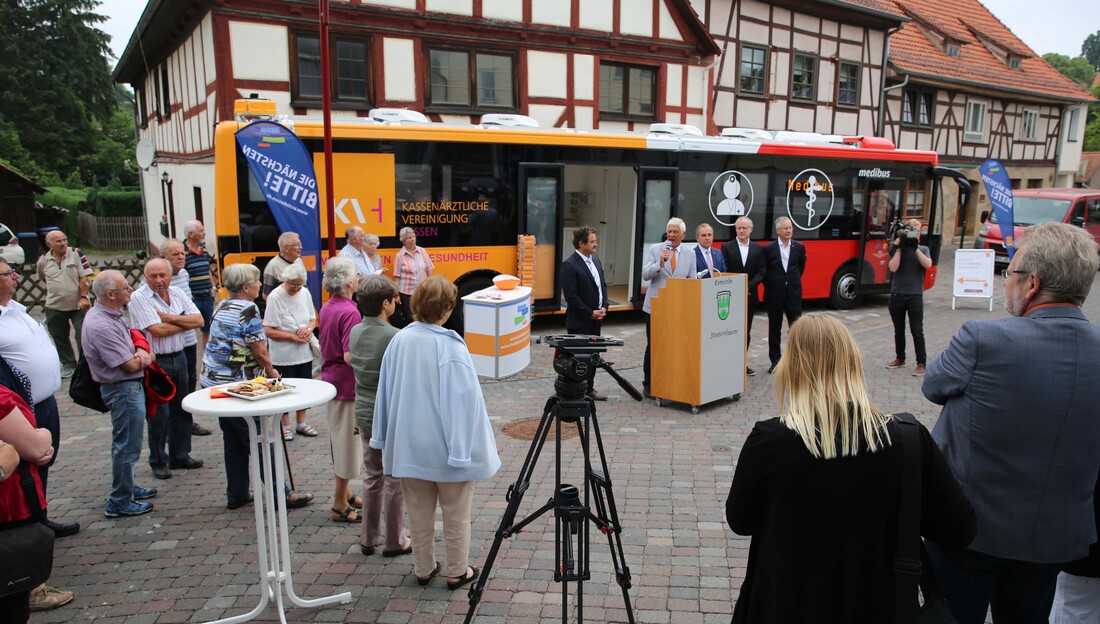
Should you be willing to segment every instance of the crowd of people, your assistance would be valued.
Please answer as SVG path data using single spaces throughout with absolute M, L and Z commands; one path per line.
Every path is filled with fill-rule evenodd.
M 645 309 L 648 340 L 648 301 L 669 278 L 705 278 L 732 270 L 749 275 L 751 323 L 757 285 L 763 284 L 769 321 L 769 356 L 779 416 L 756 423 L 740 452 L 725 508 L 730 529 L 752 539 L 732 622 L 901 622 L 917 616 L 919 595 L 899 596 L 907 575 L 919 575 L 926 605 L 941 602 L 959 624 L 981 624 L 991 608 L 995 622 L 1100 622 L 1100 562 L 1096 507 L 1100 469 L 1100 431 L 1094 411 L 1100 391 L 1088 378 L 1100 363 L 1100 330 L 1081 313 L 1099 265 L 1092 236 L 1069 224 L 1046 224 L 1027 228 L 1004 275 L 1007 318 L 966 322 L 943 353 L 926 360 L 919 288 L 930 252 L 899 237 L 891 242 L 889 269 L 901 278 L 889 301 L 897 348 L 889 369 L 905 365 L 904 318 L 909 317 L 924 395 L 943 409 L 931 433 L 905 414 L 886 414 L 869 400 L 860 350 L 848 329 L 831 315 L 801 313 L 801 276 L 808 260 L 788 218 L 775 220 L 776 240 L 763 246 L 751 242 L 752 221 L 738 218 L 735 240 L 717 250 L 709 223 L 697 226 L 694 252 L 682 246 L 688 226 L 675 217 L 647 254 L 641 277 L 651 282 Z M 190 222 L 183 241 L 167 240 L 135 289 L 118 270 L 91 275 L 89 263 L 54 232 L 38 275 L 58 295 L 50 300 L 56 337 L 13 299 L 18 272 L 0 261 L 0 530 L 39 521 L 63 538 L 81 527 L 48 520 L 48 475 L 61 439 L 55 392 L 72 372 L 85 364 L 110 412 L 112 481 L 103 509 L 109 519 L 151 512 L 159 489 L 141 481 L 136 465 L 147 440 L 151 476 L 162 480 L 206 464 L 191 455 L 191 437 L 204 432 L 180 403 L 193 390 L 262 377 L 310 378 L 317 357 L 321 378 L 337 389 L 326 410 L 334 479 L 329 514 L 333 522 L 359 524 L 362 555 L 412 556 L 415 579 L 423 587 L 442 574 L 453 591 L 477 579 L 481 571 L 469 561 L 474 483 L 492 478 L 502 465 L 477 376 L 462 336 L 444 327 L 458 302 L 456 286 L 437 274 L 412 230 L 402 230 L 392 278 L 386 275 L 374 237 L 350 227 L 346 249 L 324 264 L 321 284 L 330 298 L 315 311 L 297 234 L 283 233 L 278 254 L 262 271 L 252 264 L 232 264 L 217 273 L 202 245 L 202 224 Z M 576 229 L 573 253 L 561 267 L 567 332 L 598 335 L 610 304 L 594 228 Z M 228 510 L 253 504 L 257 486 L 249 476 L 249 422 L 220 417 Z M 900 546 L 907 457 L 918 465 L 920 560 L 907 561 Z M 67 604 L 74 594 L 44 585 L 0 598 L 0 611 L 24 623 L 30 610 Z M 317 434 L 304 413 L 283 415 L 283 443 Z M 173 381 L 175 399 L 150 401 L 150 370 Z M 307 507 L 315 496 L 277 482 L 288 508 Z M 435 556 L 436 513 L 441 510 L 445 565 Z M 72 326 L 81 327 L 72 363 L 64 355 Z M 22 464 L 34 480 L 8 478 Z M 42 508 L 25 502 L 31 482 Z M 784 316 L 789 326 L 784 352 L 779 341 Z M 649 390 L 648 345 L 642 372 Z M 590 399 L 607 398 L 589 385 Z M 916 446 L 901 442 L 912 429 Z

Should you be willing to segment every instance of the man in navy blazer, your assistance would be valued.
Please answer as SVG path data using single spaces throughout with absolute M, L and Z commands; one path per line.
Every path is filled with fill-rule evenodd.
M 976 511 L 978 531 L 968 548 L 948 548 L 929 541 L 928 549 L 950 611 L 960 624 L 982 623 L 991 605 L 994 622 L 1046 622 L 1053 600 L 1057 575 L 1062 565 L 1086 555 L 1098 536 L 1094 516 L 1094 493 L 1100 466 L 1100 387 L 1095 378 L 1100 366 L 1100 327 L 1089 322 L 1080 309 L 1098 272 L 1097 246 L 1089 232 L 1069 224 L 1050 223 L 1027 227 L 1005 274 L 1005 306 L 1011 318 L 966 321 L 945 351 L 928 364 L 922 390 L 927 399 L 944 406 L 932 433 L 952 471 Z
M 700 276 L 706 278 L 713 277 L 712 272 L 726 272 L 726 267 L 721 251 L 713 247 L 714 235 L 713 227 L 708 224 L 704 223 L 697 226 L 695 234 L 697 244 L 695 248 L 696 260 L 696 266 L 700 273 L 706 269 L 707 274 Z M 711 258 L 707 263 L 707 256 Z
M 804 272 L 807 258 L 804 244 L 793 239 L 793 223 L 789 217 L 778 217 L 774 223 L 778 239 L 764 247 L 764 254 L 766 273 L 764 280 L 766 305 L 769 321 L 769 357 L 771 364 L 768 372 L 772 374 L 781 357 L 781 336 L 783 315 L 787 317 L 788 329 L 801 315 L 802 289 L 801 278 Z
M 751 340 L 751 331 L 753 319 L 758 302 L 758 287 L 765 280 L 766 266 L 764 259 L 764 248 L 750 241 L 754 223 L 747 217 L 740 217 L 735 222 L 736 240 L 726 243 L 721 250 L 727 272 L 746 274 L 748 291 L 746 302 L 747 325 L 746 338 L 746 354 Z M 750 367 L 746 367 L 746 375 L 753 376 L 757 373 Z
M 565 323 L 567 332 L 571 334 L 600 335 L 602 321 L 606 315 L 609 302 L 602 264 L 595 254 L 598 244 L 597 230 L 588 226 L 582 226 L 574 231 L 573 242 L 576 251 L 563 262 L 560 273 L 563 295 L 567 305 Z M 590 379 L 587 394 L 595 400 L 606 400 L 606 396 L 594 389 Z

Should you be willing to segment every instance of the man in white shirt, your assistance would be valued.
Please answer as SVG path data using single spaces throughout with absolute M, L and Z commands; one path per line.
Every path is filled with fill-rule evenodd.
M 179 289 L 170 285 L 172 268 L 168 261 L 159 258 L 148 261 L 145 268 L 146 283 L 133 293 L 129 306 L 132 326 L 143 331 L 148 339 L 158 362 L 175 384 L 177 392 L 169 403 L 158 406 L 156 415 L 148 422 L 148 438 L 150 449 L 150 463 L 154 476 L 159 479 L 172 478 L 171 469 L 194 469 L 202 466 L 203 462 L 190 457 L 193 420 L 191 415 L 182 409 L 182 399 L 187 393 L 188 381 L 184 333 L 202 327 L 203 323 L 201 314 L 188 295 Z
M 166 239 L 160 248 L 161 254 L 170 263 L 172 274 L 170 285 L 178 289 L 194 302 L 190 287 L 190 276 L 186 269 L 187 253 L 183 243 L 174 239 Z M 187 364 L 188 381 L 185 389 L 185 396 L 195 390 L 197 378 L 197 340 L 196 331 L 183 331 L 184 345 L 184 352 Z M 201 436 L 210 435 L 212 431 L 193 421 L 192 434 Z
M 54 394 L 61 386 L 61 368 L 58 354 L 45 328 L 27 313 L 25 307 L 14 299 L 19 273 L 0 257 L 0 353 L 11 367 L 25 376 L 30 383 L 31 403 L 34 410 L 37 426 L 51 432 L 52 456 L 49 462 L 38 469 L 44 495 L 48 498 L 48 469 L 56 461 L 60 440 L 60 417 Z M 56 608 L 72 601 L 75 594 L 42 584 L 31 592 L 30 608 L 34 611 Z M 56 537 L 65 537 L 77 533 L 80 528 L 79 523 L 58 523 L 45 518 L 47 510 L 43 510 L 43 523 L 53 531 Z M 22 395 L 17 388 L 9 388 Z
M 766 273 L 763 247 L 750 241 L 754 223 L 747 217 L 740 217 L 735 222 L 736 240 L 722 246 L 722 251 L 727 271 L 746 274 L 748 278 L 748 293 L 746 301 L 747 326 L 746 337 L 746 354 L 751 340 L 751 331 L 756 308 L 758 304 L 758 292 L 760 284 L 764 281 Z M 746 367 L 746 375 L 752 376 L 757 373 L 750 367 Z
M 595 253 L 598 246 L 598 238 L 596 230 L 588 226 L 582 226 L 574 231 L 573 242 L 576 252 L 568 257 L 563 263 L 559 274 L 564 298 L 567 304 L 565 324 L 567 333 L 573 334 L 597 336 L 601 334 L 601 325 L 606 315 L 609 302 L 602 264 Z M 587 395 L 594 400 L 606 400 L 606 396 L 594 389 L 592 380 L 588 380 Z
M 368 242 L 368 236 L 360 226 L 350 226 L 346 230 L 347 245 L 339 252 L 338 256 L 350 258 L 354 261 L 357 274 L 363 276 L 374 274 L 381 267 L 372 262 L 367 248 Z M 375 238 L 375 247 L 377 247 L 377 239 Z M 379 264 L 382 260 L 378 258 Z
M 768 373 L 774 371 L 781 357 L 781 337 L 783 316 L 787 316 L 788 328 L 801 316 L 802 287 L 801 278 L 805 269 L 807 256 L 804 244 L 793 239 L 793 223 L 789 217 L 779 217 L 774 222 L 777 239 L 764 247 L 764 255 L 766 267 L 765 283 L 765 297 L 769 320 L 769 356 L 771 363 Z

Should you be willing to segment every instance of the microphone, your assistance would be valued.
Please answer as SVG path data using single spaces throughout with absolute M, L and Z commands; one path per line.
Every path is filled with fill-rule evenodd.
M 703 279 L 703 278 L 708 276 L 710 272 L 709 269 L 702 269 L 704 270 L 698 272 L 696 277 L 698 278 L 696 279 Z
M 666 247 L 664 248 L 668 251 L 670 251 L 672 250 L 672 246 L 671 244 L 666 242 Z

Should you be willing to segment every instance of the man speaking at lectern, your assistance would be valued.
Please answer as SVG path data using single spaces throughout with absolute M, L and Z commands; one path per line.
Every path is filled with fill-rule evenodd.
M 672 217 L 666 227 L 666 241 L 652 245 L 649 250 L 642 271 L 642 280 L 650 280 L 643 307 L 645 314 L 647 344 L 643 360 L 643 391 L 649 397 L 651 387 L 650 360 L 651 300 L 665 285 L 667 277 L 693 279 L 697 278 L 696 257 L 693 251 L 685 249 L 681 244 L 686 232 L 686 225 L 682 219 Z
M 582 226 L 574 231 L 573 242 L 576 252 L 568 257 L 562 264 L 560 273 L 563 295 L 567 305 L 565 324 L 568 334 L 600 335 L 602 321 L 606 315 L 609 302 L 602 264 L 595 254 L 598 244 L 596 229 L 586 226 Z M 592 380 L 588 380 L 587 395 L 594 400 L 606 400 L 606 396 L 593 389 Z

